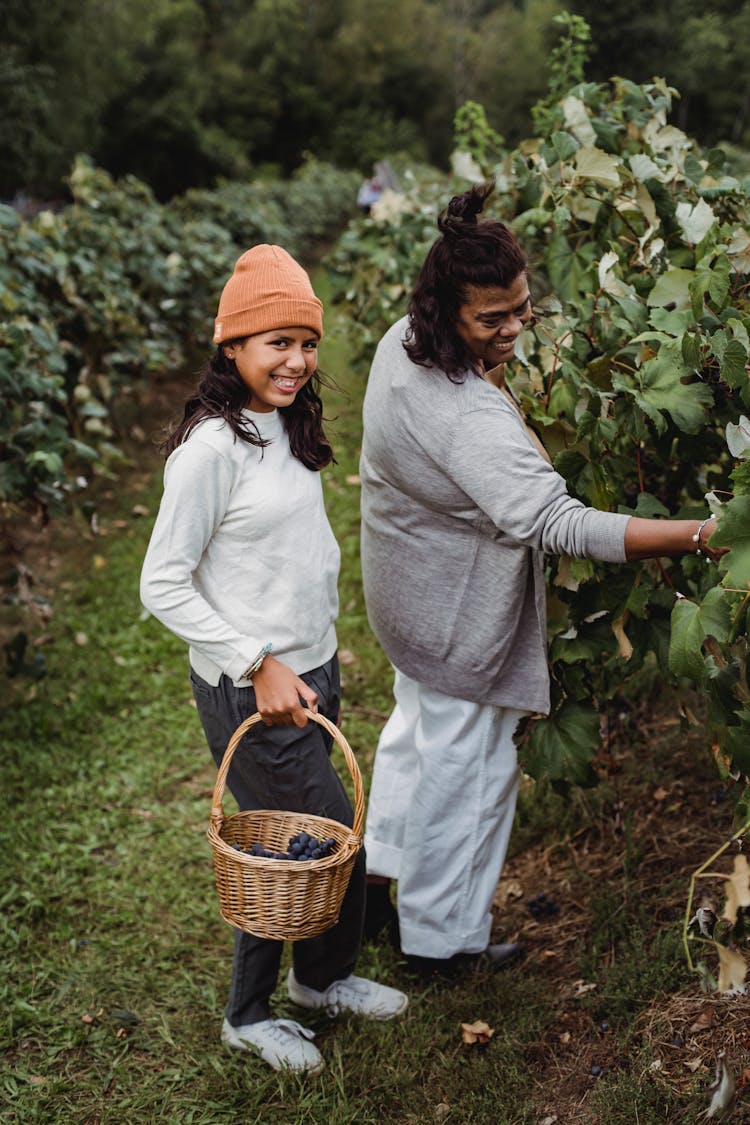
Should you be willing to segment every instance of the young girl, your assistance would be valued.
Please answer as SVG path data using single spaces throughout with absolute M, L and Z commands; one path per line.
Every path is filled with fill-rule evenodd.
M 213 337 L 218 346 L 178 424 L 165 443 L 164 492 L 140 579 L 142 603 L 189 646 L 192 689 L 211 753 L 219 765 L 232 734 L 246 717 L 259 710 L 264 722 L 235 752 L 227 783 L 241 810 L 264 808 L 308 812 L 352 825 L 352 808 L 329 757 L 331 740 L 319 725 L 306 721 L 304 706 L 338 722 L 340 693 L 335 627 L 340 553 L 326 516 L 319 472 L 334 456 L 323 429 L 317 374 L 317 347 L 322 334 L 322 307 L 304 270 L 280 247 L 259 244 L 241 256 L 222 293 Z M 320 936 L 295 943 L 287 993 L 296 1005 L 387 1019 L 402 1013 L 408 1002 L 401 992 L 352 975 L 360 948 L 364 903 L 364 852 L 360 852 L 336 925 Z M 272 1067 L 317 1073 L 325 1066 L 310 1031 L 293 1020 L 271 1018 L 270 999 L 277 982 L 283 944 L 236 931 L 232 977 L 222 1032 L 223 1043 L 235 1049 L 255 1048 Z

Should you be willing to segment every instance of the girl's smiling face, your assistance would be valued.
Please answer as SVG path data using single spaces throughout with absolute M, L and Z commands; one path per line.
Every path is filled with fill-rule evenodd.
M 532 316 L 531 301 L 527 277 L 524 272 L 507 289 L 497 286 L 482 287 L 469 286 L 465 302 L 459 306 L 455 328 L 458 334 L 468 347 L 475 359 L 483 362 L 485 369 L 489 370 L 511 359 L 514 353 L 517 338 Z
M 270 412 L 276 408 L 290 405 L 301 388 L 307 383 L 317 367 L 318 336 L 312 329 L 297 327 L 268 331 L 247 337 L 243 342 L 224 345 L 224 354 L 234 362 L 238 373 L 248 389 L 249 397 L 246 406 L 249 410 L 261 413 Z

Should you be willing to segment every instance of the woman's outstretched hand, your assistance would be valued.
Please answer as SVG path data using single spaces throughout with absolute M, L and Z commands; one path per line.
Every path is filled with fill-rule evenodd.
M 303 708 L 317 712 L 317 693 L 286 665 L 269 655 L 264 660 L 259 670 L 252 675 L 252 684 L 255 692 L 257 708 L 264 723 L 270 726 L 281 725 L 295 725 L 302 728 L 309 722 Z
M 697 553 L 714 562 L 726 554 L 729 547 L 712 548 L 708 546 L 708 541 L 716 528 L 715 518 L 698 521 L 693 520 L 651 519 L 631 517 L 626 527 L 625 538 L 626 559 L 633 560 L 661 557 L 679 557 L 685 554 Z

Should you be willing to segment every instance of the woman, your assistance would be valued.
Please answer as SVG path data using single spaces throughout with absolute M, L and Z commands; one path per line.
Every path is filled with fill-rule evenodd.
M 240 809 L 305 811 L 352 825 L 353 812 L 342 783 L 329 760 L 330 739 L 318 724 L 308 723 L 305 707 L 338 721 L 340 690 L 335 624 L 340 553 L 325 512 L 319 471 L 334 457 L 324 431 L 318 387 L 317 350 L 322 331 L 322 307 L 304 270 L 279 246 L 258 245 L 241 255 L 222 293 L 214 333 L 215 350 L 175 429 L 165 442 L 164 494 L 142 570 L 141 597 L 147 608 L 190 646 L 190 677 L 196 704 L 214 760 L 220 764 L 231 736 L 244 719 L 259 710 L 264 723 L 237 749 L 227 781 Z M 353 975 L 360 947 L 364 904 L 364 860 L 359 856 L 336 925 L 318 937 L 296 941 L 286 987 L 291 1000 L 301 1008 L 356 1013 L 379 1021 L 401 1014 L 408 1004 L 402 992 Z M 221 1033 L 223 1043 L 232 1049 L 257 1051 L 272 1067 L 316 1074 L 325 1066 L 311 1031 L 293 1020 L 274 1018 L 271 1009 L 283 944 L 236 931 L 231 985 Z
M 441 234 L 427 255 L 410 300 L 407 316 L 392 327 L 377 347 L 365 397 L 362 459 L 362 564 L 368 620 L 395 669 L 395 707 L 382 733 L 375 760 L 365 835 L 369 875 L 366 931 L 370 937 L 387 923 L 395 931 L 387 881 L 398 878 L 398 917 L 402 948 L 412 969 L 421 975 L 454 976 L 485 963 L 502 964 L 519 951 L 514 946 L 490 946 L 491 904 L 504 861 L 514 814 L 518 781 L 514 731 L 521 715 L 550 711 L 543 557 L 548 552 L 615 562 L 695 552 L 716 556 L 706 543 L 714 525 L 705 521 L 655 521 L 594 510 L 573 499 L 505 383 L 505 367 L 532 312 L 525 257 L 512 233 L 501 222 L 477 219 L 493 185 L 480 185 L 453 199 L 437 222 Z

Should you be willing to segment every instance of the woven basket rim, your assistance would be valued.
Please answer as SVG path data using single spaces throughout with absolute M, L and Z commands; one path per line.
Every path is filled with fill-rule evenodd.
M 312 814 L 259 809 L 242 811 L 225 818 L 220 829 L 211 822 L 207 831 L 207 836 L 212 846 L 228 860 L 238 862 L 243 866 L 274 869 L 281 865 L 286 869 L 292 867 L 307 870 L 313 865 L 320 867 L 334 866 L 347 858 L 353 850 L 357 851 L 361 846 L 363 838 L 354 834 L 351 828 L 330 818 L 319 817 Z M 252 855 L 239 850 L 226 841 L 221 831 L 237 816 L 250 822 L 255 815 L 262 817 L 272 816 L 278 819 L 303 819 L 307 822 L 312 821 L 338 832 L 340 838 L 336 839 L 336 849 L 331 855 L 308 860 L 285 860 Z

